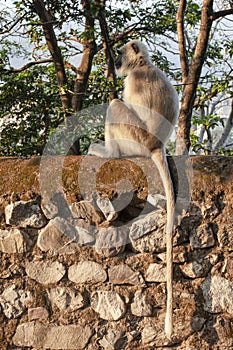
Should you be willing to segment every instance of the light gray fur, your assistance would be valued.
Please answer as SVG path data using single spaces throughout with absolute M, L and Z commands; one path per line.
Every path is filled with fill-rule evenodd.
M 154 66 L 150 60 L 147 48 L 141 41 L 133 40 L 128 43 L 119 50 L 119 56 L 116 62 L 117 74 L 125 76 L 123 96 L 124 102 L 116 99 L 111 102 L 107 112 L 105 127 L 105 142 L 102 144 L 92 144 L 89 149 L 88 154 L 109 158 L 117 158 L 122 155 L 127 156 L 150 156 L 157 166 L 164 185 L 167 201 L 167 224 L 166 228 L 167 240 L 167 293 L 168 293 L 166 318 L 165 325 L 165 331 L 168 338 L 171 338 L 172 332 L 172 241 L 174 222 L 174 209 L 175 203 L 173 186 L 165 154 L 165 146 L 173 130 L 177 120 L 179 107 L 178 96 L 174 88 L 163 72 L 158 68 Z

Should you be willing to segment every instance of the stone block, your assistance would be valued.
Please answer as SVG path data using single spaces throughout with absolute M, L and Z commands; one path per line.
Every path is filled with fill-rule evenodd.
M 152 314 L 152 307 L 148 302 L 145 295 L 142 294 L 142 291 L 136 291 L 133 301 L 131 305 L 131 310 L 132 314 L 137 316 L 142 317 L 151 316 Z
M 89 326 L 71 325 L 63 325 L 59 326 L 51 324 L 45 324 L 37 322 L 26 322 L 18 325 L 13 340 L 14 345 L 22 347 L 30 347 L 46 349 L 61 350 L 71 350 L 84 349 L 90 338 L 92 334 L 92 330 Z
M 82 294 L 75 290 L 71 288 L 67 287 L 56 287 L 48 290 L 48 294 L 50 301 L 52 305 L 58 307 L 60 310 L 70 312 L 77 310 L 83 307 L 85 303 Z
M 90 284 L 95 284 L 100 282 L 104 282 L 107 278 L 107 276 L 106 272 L 102 267 L 101 265 L 95 262 L 89 261 L 84 261 L 79 263 L 71 266 L 70 267 L 68 271 L 68 277 L 70 281 L 81 284 L 87 283 Z
M 190 238 L 190 244 L 192 248 L 200 248 L 202 249 L 211 247 L 215 245 L 215 239 L 212 228 L 209 224 L 208 222 L 197 227 L 197 229 L 191 233 Z
M 33 279 L 42 284 L 46 285 L 60 281 L 65 274 L 66 270 L 63 264 L 57 261 L 53 262 L 48 260 L 46 261 L 35 261 L 29 262 L 26 266 L 26 272 L 29 277 Z
M 162 210 L 156 210 L 152 212 L 141 216 L 134 221 L 131 226 L 129 236 L 132 242 L 144 236 L 159 227 L 159 219 L 161 218 L 162 214 Z
M 26 234 L 22 232 L 22 230 L 15 228 L 11 228 L 7 230 L 0 230 L 0 252 L 6 253 L 9 254 L 20 253 L 24 253 L 28 251 L 29 247 L 29 241 Z
M 4 313 L 7 318 L 16 318 L 22 314 L 26 308 L 28 304 L 32 301 L 32 295 L 29 291 L 25 291 L 21 289 L 17 288 L 17 286 L 13 284 L 4 290 L 2 294 L 0 296 L 0 303 L 2 307 Z
M 18 226 L 22 228 L 30 227 L 35 228 L 41 228 L 46 225 L 47 221 L 41 210 L 41 209 L 37 202 L 36 202 L 32 200 L 28 201 L 18 201 L 14 203 L 11 203 L 5 207 L 5 213 L 6 223 L 9 225 L 14 226 Z
M 122 264 L 120 265 L 114 266 L 109 268 L 108 271 L 109 278 L 109 282 L 115 284 L 127 284 L 140 286 L 144 286 L 145 284 L 142 275 L 138 272 L 133 271 L 128 265 Z
M 103 213 L 106 220 L 110 222 L 115 220 L 118 216 L 118 214 L 115 208 L 112 203 L 109 199 L 110 198 L 98 198 L 97 201 L 96 201 L 99 208 L 102 212 Z
M 94 311 L 98 313 L 101 318 L 107 320 L 111 321 L 115 321 L 121 319 L 124 315 L 126 311 L 125 303 L 124 302 L 118 293 L 114 291 L 97 291 L 92 294 L 91 299 L 91 306 L 94 310 Z
M 81 218 L 93 225 L 99 226 L 98 225 L 105 220 L 103 213 L 99 210 L 96 210 L 99 208 L 95 208 L 95 207 L 92 201 L 88 201 L 84 200 L 86 201 L 81 201 L 77 203 L 73 203 L 71 206 L 71 210 L 73 214 L 73 216 L 77 218 Z
M 212 276 L 205 279 L 201 287 L 203 292 L 204 302 L 204 309 L 208 312 L 212 313 L 216 313 L 225 312 L 233 316 L 233 282 L 228 280 L 223 277 L 219 276 Z
M 166 282 L 166 266 L 163 266 L 162 264 L 152 263 L 154 264 L 150 264 L 146 272 L 145 276 L 145 280 L 148 282 Z
M 124 333 L 114 329 L 109 329 L 107 332 L 107 333 L 99 342 L 102 347 L 106 350 L 122 350 L 124 349 L 127 342 L 127 338 L 124 334 Z
M 47 319 L 49 316 L 49 314 L 46 308 L 42 307 L 37 307 L 35 308 L 29 308 L 28 311 L 28 317 L 29 321 L 40 319 Z
M 95 245 L 95 249 L 97 253 L 106 257 L 112 257 L 124 252 L 126 244 L 128 243 L 128 229 L 125 227 L 121 228 L 115 227 L 108 227 L 106 228 L 99 228 L 97 233 Z

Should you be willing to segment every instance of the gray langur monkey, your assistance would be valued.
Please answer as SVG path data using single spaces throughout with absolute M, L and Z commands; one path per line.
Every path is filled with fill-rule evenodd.
M 173 311 L 172 304 L 173 300 L 172 291 L 173 270 L 172 257 L 173 252 L 172 248 L 173 238 L 175 202 L 174 190 L 165 152 L 165 146 L 173 130 L 177 120 L 179 107 L 178 96 L 174 88 L 163 72 L 158 68 L 154 66 L 150 60 L 147 48 L 142 42 L 135 40 L 129 42 L 118 51 L 118 57 L 115 64 L 118 75 L 125 75 L 123 96 L 124 102 L 116 99 L 111 102 L 107 112 L 105 127 L 105 141 L 103 144 L 95 143 L 90 146 L 88 154 L 109 158 L 117 158 L 122 155 L 127 156 L 140 156 L 151 157 L 158 169 L 164 186 L 167 202 L 166 242 L 167 246 L 167 305 L 165 323 L 165 331 L 166 335 L 170 340 L 173 330 L 173 322 L 172 317 Z

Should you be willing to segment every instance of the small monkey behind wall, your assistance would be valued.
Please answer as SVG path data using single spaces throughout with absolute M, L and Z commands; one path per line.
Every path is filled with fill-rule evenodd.
M 126 76 L 124 83 L 123 97 L 124 101 L 115 99 L 111 102 L 107 112 L 105 127 L 105 141 L 103 144 L 95 143 L 90 146 L 88 154 L 108 158 L 117 158 L 121 156 L 140 156 L 151 157 L 158 168 L 164 186 L 167 202 L 167 222 L 166 226 L 167 248 L 167 307 L 165 323 L 165 331 L 168 338 L 171 338 L 173 329 L 172 318 L 172 280 L 173 276 L 172 261 L 172 241 L 174 222 L 174 209 L 175 205 L 174 190 L 167 162 L 165 151 L 166 144 L 174 128 L 178 117 L 179 105 L 178 96 L 174 88 L 163 72 L 158 68 L 154 66 L 150 60 L 147 48 L 141 41 L 133 40 L 128 43 L 118 51 L 118 57 L 115 63 L 118 74 Z

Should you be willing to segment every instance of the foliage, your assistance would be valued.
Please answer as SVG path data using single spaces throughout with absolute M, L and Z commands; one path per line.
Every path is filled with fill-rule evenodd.
M 54 67 L 51 65 L 45 68 L 40 66 L 33 67 L 16 75 L 8 75 L 4 77 L 4 82 L 1 86 L 1 98 L 0 102 L 1 116 L 0 123 L 1 136 L 0 153 L 3 155 L 13 155 L 26 156 L 30 154 L 41 153 L 45 142 L 52 129 L 56 128 L 63 118 L 61 111 L 57 93 L 58 88 L 54 78 Z
M 88 0 L 82 1 L 44 0 L 43 4 L 51 21 L 57 46 L 61 53 L 65 70 L 66 83 L 58 89 L 58 75 L 45 38 L 45 33 L 35 6 L 36 0 L 10 2 L 1 4 L 0 27 L 0 140 L 0 155 L 12 155 L 27 156 L 33 154 L 41 154 L 50 135 L 56 132 L 59 125 L 67 115 L 75 113 L 74 109 L 67 109 L 62 102 L 62 91 L 67 91 L 70 99 L 82 93 L 83 98 L 82 107 L 86 111 L 79 116 L 79 130 L 81 153 L 86 153 L 89 143 L 98 138 L 103 140 L 104 113 L 96 113 L 91 107 L 108 103 L 110 92 L 115 91 L 121 99 L 122 79 L 108 79 L 105 70 L 109 68 L 109 58 L 106 48 L 106 37 L 109 38 L 110 48 L 117 48 L 130 39 L 137 38 L 146 41 L 150 49 L 153 62 L 168 74 L 182 98 L 182 79 L 179 64 L 179 52 L 177 44 L 176 14 L 180 1 L 165 0 L 147 1 L 139 0 L 135 1 L 121 0 L 101 2 Z M 212 31 L 205 57 L 202 75 L 196 92 L 195 110 L 206 109 L 207 104 L 224 91 L 230 95 L 232 84 L 232 64 L 233 46 L 230 29 L 225 27 L 220 19 Z M 191 61 L 195 48 L 201 15 L 201 1 L 188 0 L 184 18 L 186 27 L 187 61 Z M 206 117 L 193 117 L 193 124 L 204 127 L 211 133 L 221 121 L 212 110 L 211 114 L 205 110 Z M 83 65 L 84 50 L 94 43 L 96 47 L 90 69 L 83 72 Z M 191 134 L 194 153 L 200 148 L 206 151 L 209 146 L 207 141 L 198 145 L 199 136 Z M 82 91 L 75 91 L 76 76 L 80 73 L 80 77 L 86 74 L 87 80 L 83 82 Z M 105 33 L 100 23 L 100 13 L 104 13 L 106 24 Z M 172 142 L 168 146 L 169 153 L 174 153 L 174 146 Z M 58 141 L 57 151 L 62 152 L 62 140 Z M 94 24 L 90 25 L 90 18 Z
M 86 94 L 86 98 L 84 102 L 84 109 L 90 106 L 97 105 L 109 102 L 109 94 L 114 88 L 114 83 L 106 79 L 106 71 L 107 63 L 104 54 L 103 50 L 98 52 L 93 61 L 93 69 L 89 77 Z M 121 92 L 123 87 L 122 78 L 118 78 L 117 83 L 116 90 L 119 95 Z

